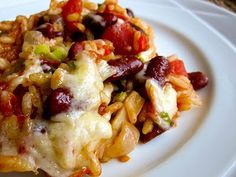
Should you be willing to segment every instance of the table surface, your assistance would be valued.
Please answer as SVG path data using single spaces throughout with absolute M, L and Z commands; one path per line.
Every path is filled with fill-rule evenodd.
M 209 0 L 209 1 L 214 3 L 227 9 L 231 11 L 236 12 L 236 1 L 234 0 Z

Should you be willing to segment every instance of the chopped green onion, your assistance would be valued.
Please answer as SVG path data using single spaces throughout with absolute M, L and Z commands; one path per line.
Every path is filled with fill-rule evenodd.
M 53 59 L 61 61 L 62 60 L 67 57 L 67 51 L 63 48 L 61 47 L 57 47 L 52 53 L 51 51 L 50 57 Z
M 135 56 L 137 57 L 137 58 L 144 63 L 145 63 L 145 59 L 139 54 Z
M 160 112 L 159 114 L 161 119 L 162 119 L 166 122 L 170 124 L 171 122 L 171 120 L 169 114 L 166 112 Z
M 48 45 L 44 44 L 40 44 L 36 46 L 34 52 L 35 54 L 42 55 L 48 55 L 50 53 L 50 49 Z
M 62 47 L 56 47 L 51 53 L 50 48 L 48 45 L 44 44 L 40 44 L 35 47 L 34 53 L 38 55 L 41 55 L 48 58 L 49 59 L 57 60 L 60 61 L 67 57 L 68 52 L 67 51 L 67 50 Z

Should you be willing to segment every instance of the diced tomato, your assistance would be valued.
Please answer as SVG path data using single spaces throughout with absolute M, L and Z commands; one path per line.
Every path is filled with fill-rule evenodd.
M 63 10 L 62 13 L 63 18 L 67 21 L 68 14 L 69 15 L 74 13 L 78 13 L 80 14 L 82 10 L 82 1 L 80 0 L 69 0 L 65 5 L 62 10 Z
M 80 14 L 82 10 L 82 1 L 80 0 L 70 0 L 63 6 L 62 11 L 62 15 L 64 20 L 67 24 L 68 30 L 72 31 L 76 29 L 75 22 L 76 21 L 68 21 L 68 16 L 72 14 L 76 13 Z
M 105 50 L 104 54 L 105 56 L 110 54 L 111 52 L 111 51 L 110 47 L 106 46 L 104 46 L 104 50 Z
M 175 60 L 173 61 L 172 61 L 169 63 L 170 67 L 170 73 L 178 75 L 182 75 L 187 77 L 188 76 L 187 72 L 185 68 L 185 66 L 182 60 Z
M 132 49 L 133 34 L 133 30 L 131 26 L 128 22 L 127 22 L 120 24 L 121 23 L 116 23 L 116 24 L 111 26 L 107 28 L 102 36 L 103 40 L 104 39 L 110 40 L 113 44 L 115 48 L 115 53 L 122 54 L 128 54 Z
M 106 29 L 101 38 L 104 39 L 110 40 L 113 44 L 115 48 L 115 53 L 125 55 L 132 54 L 134 55 L 139 53 L 142 51 L 146 50 L 148 46 L 148 40 L 147 36 L 143 33 L 141 33 L 141 35 L 139 39 L 137 40 L 138 44 L 138 47 L 134 48 L 134 34 L 136 30 L 131 26 L 129 22 L 125 21 L 124 23 L 117 23 L 107 28 Z
M 138 41 L 139 45 L 139 50 L 142 51 L 146 50 L 148 47 L 148 39 L 146 35 L 142 33 L 141 34 L 141 35 Z

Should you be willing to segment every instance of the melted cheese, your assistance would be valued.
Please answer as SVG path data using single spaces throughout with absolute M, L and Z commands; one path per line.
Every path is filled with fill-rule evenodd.
M 69 111 L 58 114 L 52 117 L 50 121 L 45 123 L 41 122 L 38 126 L 44 125 L 48 132 L 44 134 L 35 133 L 35 143 L 31 153 L 34 154 L 39 167 L 47 172 L 52 176 L 68 177 L 75 169 L 84 166 L 86 166 L 89 160 L 82 150 L 88 147 L 96 147 L 100 140 L 110 138 L 112 135 L 112 129 L 108 119 L 101 116 L 97 113 L 98 107 L 101 103 L 100 92 L 102 92 L 104 88 L 103 81 L 94 60 L 85 54 L 81 54 L 77 59 L 76 64 L 77 68 L 74 72 L 64 74 L 63 87 L 69 88 L 73 95 L 72 103 Z M 94 149 L 90 149 L 92 152 Z
M 42 73 L 43 71 L 41 67 L 40 60 L 38 59 L 35 59 L 31 60 L 27 60 L 25 64 L 27 65 L 27 66 L 22 76 L 22 77 L 27 78 L 28 78 L 30 74 L 37 73 Z
M 146 87 L 147 91 L 152 103 L 153 104 L 158 116 L 156 121 L 161 127 L 165 129 L 169 129 L 170 127 L 170 122 L 165 121 L 159 114 L 162 113 L 167 113 L 171 121 L 178 109 L 177 108 L 177 94 L 175 90 L 173 89 L 172 85 L 168 83 L 162 88 L 155 79 L 148 79 L 146 82 Z
M 76 109 L 78 107 L 83 110 L 93 110 L 97 109 L 100 104 L 100 92 L 104 89 L 103 82 L 96 65 L 92 58 L 89 58 L 89 56 L 85 54 L 82 54 L 78 56 L 78 60 L 76 62 L 77 69 L 72 73 L 70 74 L 66 74 L 64 77 L 64 81 L 63 85 L 71 90 L 72 93 L 74 98 L 73 100 L 72 107 Z
M 33 164 L 35 169 L 39 168 L 45 171 L 52 177 L 68 177 L 75 171 L 86 165 L 87 167 L 90 160 L 88 155 L 85 153 L 93 152 L 102 139 L 109 139 L 112 135 L 112 129 L 109 121 L 112 114 L 105 114 L 104 116 L 100 116 L 97 112 L 98 108 L 102 101 L 101 94 L 102 92 L 110 102 L 111 93 L 113 89 L 112 85 L 104 87 L 103 82 L 106 78 L 113 74 L 114 70 L 105 62 L 100 62 L 100 65 L 95 63 L 95 59 L 91 58 L 84 52 L 77 57 L 76 68 L 73 72 L 64 74 L 62 86 L 67 88 L 72 92 L 73 97 L 70 109 L 66 112 L 58 114 L 50 118 L 50 120 L 38 119 L 30 119 L 26 130 L 30 133 L 23 137 L 28 154 L 23 154 L 29 159 L 29 163 Z M 25 43 L 24 47 L 27 48 L 25 55 L 27 59 L 25 62 L 25 69 L 22 75 L 12 82 L 12 91 L 17 84 L 21 83 L 29 78 L 30 74 L 43 72 L 39 59 L 33 53 L 31 44 Z M 5 152 L 0 155 L 17 155 L 17 148 L 15 144 L 5 143 L 5 145 L 1 150 Z M 4 137 L 0 137 L 0 141 L 2 142 L 6 141 Z

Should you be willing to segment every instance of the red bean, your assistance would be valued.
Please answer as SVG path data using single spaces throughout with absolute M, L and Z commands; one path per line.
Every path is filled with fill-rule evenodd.
M 32 108 L 30 116 L 31 119 L 35 119 L 37 115 L 38 108 L 34 106 L 32 106 Z
M 149 99 L 146 88 L 145 87 L 145 82 L 143 83 L 138 82 L 134 82 L 134 87 L 135 91 L 137 91 L 140 95 L 141 96 L 145 99 L 148 100 Z
M 64 24 L 63 18 L 59 15 L 50 15 L 49 17 L 49 21 L 48 22 L 53 24 L 57 23 L 55 24 L 59 24 L 63 26 Z
M 78 55 L 82 50 L 83 52 L 83 47 L 81 43 L 77 42 L 75 43 L 71 46 L 71 47 L 69 51 L 68 57 L 71 59 L 74 59 L 76 55 Z
M 49 119 L 50 117 L 62 112 L 66 112 L 69 108 L 71 104 L 71 101 L 73 97 L 68 89 L 64 88 L 59 88 L 55 90 L 48 96 L 48 97 L 45 104 L 44 113 L 44 117 L 45 119 Z
M 138 121 L 135 125 L 138 130 L 139 130 L 140 134 L 140 140 L 142 143 L 146 143 L 150 141 L 159 135 L 165 132 L 165 130 L 160 127 L 160 126 L 155 123 L 154 122 L 153 128 L 154 129 L 150 132 L 146 134 L 143 134 L 142 131 L 143 126 L 144 122 L 142 122 Z
M 208 77 L 204 74 L 203 73 L 198 71 L 199 72 L 196 72 L 188 73 L 188 76 L 194 89 L 197 90 L 198 90 L 204 87 L 208 84 Z
M 130 17 L 134 18 L 135 17 L 133 11 L 131 9 L 127 8 L 126 9 L 127 15 Z
M 52 24 L 50 23 L 46 23 L 41 25 L 35 30 L 37 30 L 43 33 L 44 36 L 49 38 L 53 38 L 57 36 L 62 36 L 63 34 L 63 32 L 61 31 L 55 31 L 55 30 Z
M 166 130 L 164 130 L 159 126 L 156 124 L 154 124 L 153 130 L 150 132 L 146 134 L 141 133 L 140 136 L 140 140 L 142 143 L 146 143 L 150 141 L 156 137 L 164 132 Z
M 118 19 L 117 16 L 113 15 L 115 14 L 107 13 L 97 13 L 102 16 L 105 22 L 105 26 L 107 27 L 112 25 L 116 23 Z
M 45 73 L 49 73 L 52 72 L 52 74 L 55 70 L 55 68 L 57 68 L 60 64 L 60 62 L 55 60 L 42 59 L 40 60 L 41 62 L 41 66 L 43 70 Z
M 98 13 L 96 14 L 89 14 L 85 16 L 82 22 L 88 29 L 90 29 L 93 34 L 94 34 L 95 38 L 99 38 L 102 33 L 104 32 L 105 28 L 110 26 L 116 23 L 118 19 L 117 16 L 114 15 L 110 13 Z
M 168 73 L 169 67 L 169 63 L 167 59 L 161 56 L 158 56 L 149 61 L 145 74 L 146 76 L 156 79 L 161 86 L 164 86 L 165 82 L 165 78 Z
M 80 42 L 87 40 L 88 40 L 87 37 L 86 33 L 84 33 L 80 31 L 69 32 L 67 31 L 66 35 L 67 35 L 73 40 L 71 41 Z
M 123 79 L 129 76 L 135 75 L 137 73 L 142 70 L 142 69 L 144 65 L 139 59 L 134 56 L 124 56 L 124 57 L 119 59 L 113 60 L 108 61 L 108 64 L 116 68 L 116 74 L 113 75 L 106 80 L 108 81 L 113 81 Z
M 37 30 L 43 33 L 44 36 L 49 38 L 53 38 L 54 36 L 54 29 L 53 25 L 49 23 L 46 23 L 41 25 L 35 30 Z

